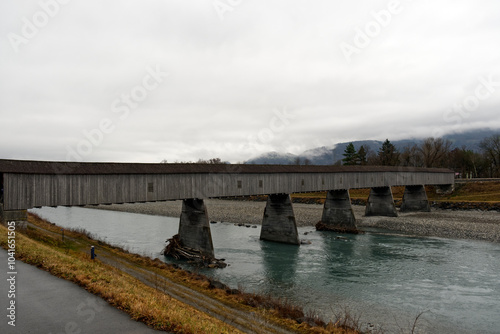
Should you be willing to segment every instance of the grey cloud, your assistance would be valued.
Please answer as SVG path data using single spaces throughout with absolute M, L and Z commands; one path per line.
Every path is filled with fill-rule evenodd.
M 98 128 L 101 121 L 109 118 L 114 129 L 94 138 L 91 153 L 81 156 L 86 161 L 125 161 L 194 160 L 219 156 L 224 160 L 241 161 L 269 150 L 296 152 L 321 145 L 331 145 L 336 141 L 431 136 L 438 129 L 440 133 L 480 128 L 483 124 L 499 127 L 500 84 L 467 118 L 448 113 L 451 107 L 475 92 L 479 77 L 493 75 L 500 83 L 500 49 L 496 41 L 500 28 L 500 4 L 492 0 L 474 2 L 401 2 L 403 8 L 348 64 L 339 47 L 342 42 L 353 43 L 357 29 L 374 20 L 373 12 L 386 10 L 387 1 L 357 1 L 339 4 L 329 1 L 308 2 L 299 0 L 270 2 L 245 0 L 225 14 L 222 21 L 211 1 L 137 2 L 139 1 L 69 2 L 35 35 L 15 53 L 7 37 L 10 32 L 20 34 L 24 18 L 30 19 L 41 9 L 38 1 L 0 4 L 1 90 L 0 113 L 4 130 L 0 134 L 0 157 L 60 160 L 67 158 L 68 147 L 75 149 L 88 138 L 84 134 Z M 157 67 L 170 74 L 141 101 L 123 120 L 113 107 L 115 101 L 142 84 L 148 67 Z M 277 132 L 270 124 L 276 108 L 287 108 L 297 117 Z

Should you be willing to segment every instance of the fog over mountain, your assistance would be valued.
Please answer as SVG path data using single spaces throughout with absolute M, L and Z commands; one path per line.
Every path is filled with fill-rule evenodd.
M 321 165 L 331 165 L 344 158 L 343 154 L 347 146 L 350 142 L 342 142 L 330 147 L 323 146 L 307 150 L 297 155 L 289 153 L 269 152 L 248 160 L 244 163 L 251 164 L 292 164 L 298 162 L 298 158 L 302 164 L 307 159 L 310 164 Z M 480 151 L 479 144 L 484 138 L 500 133 L 500 130 L 483 129 L 481 130 L 459 133 L 449 134 L 441 137 L 452 142 L 452 149 L 465 147 L 474 151 Z M 377 153 L 382 145 L 383 141 L 373 140 L 361 140 L 352 142 L 357 151 L 362 145 L 370 152 Z M 406 139 L 402 140 L 390 141 L 400 151 L 406 147 L 420 144 L 423 139 Z

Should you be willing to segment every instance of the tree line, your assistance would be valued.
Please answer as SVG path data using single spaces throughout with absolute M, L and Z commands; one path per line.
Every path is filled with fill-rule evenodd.
M 466 147 L 458 148 L 452 148 L 452 142 L 446 139 L 429 137 L 425 139 L 419 144 L 404 147 L 400 152 L 387 138 L 383 143 L 379 150 L 375 152 L 368 147 L 360 146 L 357 150 L 352 143 L 349 143 L 343 153 L 344 158 L 338 161 L 336 164 L 348 165 L 372 165 L 395 166 L 428 167 L 440 167 L 452 169 L 456 172 L 458 177 L 465 178 L 479 178 L 500 177 L 500 133 L 483 139 L 479 144 L 480 150 L 479 152 L 468 149 Z
M 344 158 L 336 162 L 335 165 L 356 165 L 425 167 L 429 168 L 434 167 L 448 168 L 455 171 L 458 177 L 463 178 L 500 178 L 500 133 L 483 139 L 479 144 L 480 150 L 476 151 L 464 147 L 460 148 L 453 148 L 452 142 L 446 139 L 429 137 L 425 139 L 419 144 L 409 145 L 399 151 L 387 138 L 376 152 L 372 150 L 367 146 L 360 146 L 357 150 L 352 142 L 348 144 L 343 154 Z M 225 164 L 230 163 L 217 158 L 207 159 L 200 159 L 196 162 L 187 161 L 182 163 Z M 311 160 L 304 158 L 296 157 L 291 164 L 300 165 L 311 165 Z M 161 163 L 168 163 L 164 159 Z

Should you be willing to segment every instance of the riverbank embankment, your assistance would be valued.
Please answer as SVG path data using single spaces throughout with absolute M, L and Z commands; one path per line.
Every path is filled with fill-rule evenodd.
M 25 262 L 49 272 L 53 275 L 73 282 L 98 296 L 111 305 L 128 313 L 133 320 L 143 322 L 153 329 L 176 333 L 345 333 L 345 328 L 338 325 L 349 324 L 348 314 L 327 324 L 314 314 L 308 315 L 301 308 L 286 301 L 230 288 L 223 284 L 199 273 L 182 270 L 176 265 L 133 254 L 89 237 L 89 232 L 65 229 L 64 238 L 61 238 L 60 227 L 46 221 L 30 213 L 27 226 L 15 230 L 16 260 Z M 0 248 L 8 248 L 7 228 L 0 224 Z M 89 250 L 92 245 L 98 257 L 94 259 L 89 256 Z M 348 328 L 347 333 L 355 333 L 357 330 Z
M 373 227 L 386 229 L 414 235 L 464 239 L 481 240 L 493 242 L 500 242 L 500 215 L 498 211 L 434 209 L 430 212 L 399 213 L 399 217 L 364 217 L 365 206 L 353 205 L 354 212 L 358 227 Z M 244 201 L 209 199 L 206 204 L 210 220 L 234 223 L 261 224 L 266 201 Z M 182 201 L 126 204 L 99 206 L 94 208 L 162 216 L 179 217 L 181 213 Z M 322 204 L 314 204 L 294 203 L 294 211 L 298 226 L 313 226 L 320 220 L 323 208 Z

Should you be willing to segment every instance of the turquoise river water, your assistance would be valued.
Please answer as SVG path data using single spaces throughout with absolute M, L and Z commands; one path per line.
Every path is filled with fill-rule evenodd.
M 185 267 L 212 277 L 234 288 L 286 298 L 320 314 L 327 321 L 346 308 L 359 317 L 363 328 L 373 324 L 387 333 L 409 332 L 417 315 L 424 311 L 417 324 L 418 333 L 500 333 L 500 244 L 477 241 L 413 237 L 373 229 L 362 235 L 340 235 L 329 232 L 317 232 L 311 227 L 299 228 L 300 238 L 312 242 L 299 246 L 259 241 L 260 228 L 239 227 L 229 223 L 210 224 L 217 259 L 223 257 L 230 266 L 223 269 L 196 269 Z M 79 208 L 37 208 L 31 211 L 64 228 L 82 228 L 93 234 L 96 238 L 140 254 L 169 261 L 160 255 L 166 239 L 177 233 L 179 220 L 175 218 Z

